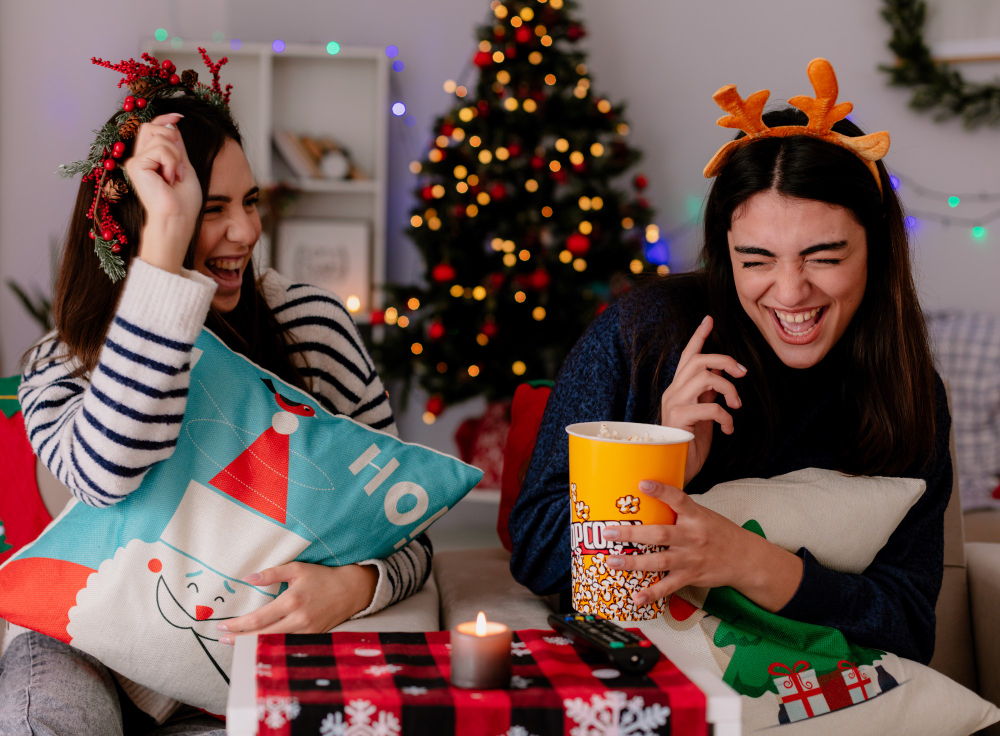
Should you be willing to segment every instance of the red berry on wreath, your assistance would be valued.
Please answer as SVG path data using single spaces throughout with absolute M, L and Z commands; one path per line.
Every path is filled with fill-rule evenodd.
M 456 274 L 454 267 L 447 263 L 442 263 L 437 265 L 432 269 L 431 276 L 434 281 L 440 283 L 451 281 L 455 278 Z
M 89 234 L 90 239 L 94 239 L 96 238 L 95 234 L 93 230 L 91 230 L 90 229 Z
M 129 95 L 125 97 L 124 102 L 127 103 L 134 103 L 136 99 L 134 95 Z
M 101 234 L 102 239 L 106 241 L 111 241 L 113 237 L 113 232 L 109 229 L 105 229 Z
M 579 257 L 585 255 L 589 250 L 591 244 L 589 238 L 581 233 L 575 232 L 568 237 L 566 241 L 566 249 L 575 256 Z
M 426 411 L 436 416 L 441 414 L 445 407 L 444 399 L 440 396 L 436 395 L 429 399 L 426 405 Z
M 112 151 L 113 155 L 116 151 L 119 155 L 124 153 L 125 149 L 125 145 L 122 141 L 117 141 L 113 146 Z
M 445 336 L 445 328 L 441 322 L 435 321 L 430 326 L 428 332 L 429 339 L 438 340 Z
M 180 76 L 176 74 L 172 74 L 168 80 L 171 85 L 177 85 L 181 82 Z
M 641 190 L 645 189 L 648 185 L 648 179 L 644 174 L 640 174 L 635 177 L 634 182 L 635 188 Z
M 135 106 L 140 110 L 145 108 L 147 104 L 147 100 L 141 97 L 136 99 Z
M 493 60 L 491 54 L 486 51 L 478 51 L 473 58 L 473 63 L 478 67 L 485 68 L 491 65 Z
M 174 67 L 174 65 L 172 61 L 168 59 L 163 61 L 162 60 L 161 66 L 164 70 L 168 70 L 172 67 Z
M 111 244 L 111 249 L 113 253 L 119 253 L 121 249 L 121 248 L 120 244 L 116 243 Z
M 116 163 L 113 159 L 109 158 L 103 162 L 103 166 L 105 170 L 110 171 L 114 170 L 116 167 Z
M 135 103 L 130 101 L 125 101 L 122 108 L 126 112 L 132 112 L 135 107 Z

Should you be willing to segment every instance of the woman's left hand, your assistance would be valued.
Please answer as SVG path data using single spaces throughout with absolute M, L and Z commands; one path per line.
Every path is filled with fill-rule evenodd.
M 745 554 L 744 530 L 721 515 L 696 503 L 682 491 L 674 487 L 652 481 L 643 481 L 638 487 L 643 494 L 664 502 L 678 515 L 674 525 L 646 525 L 606 527 L 603 536 L 616 541 L 668 547 L 667 551 L 609 557 L 609 566 L 616 569 L 670 572 L 658 582 L 634 594 L 633 599 L 640 605 L 665 597 L 686 586 L 713 587 L 731 585 L 739 576 L 741 554 Z
M 273 601 L 251 613 L 231 619 L 217 626 L 220 631 L 231 632 L 219 638 L 220 643 L 232 644 L 236 635 L 276 633 L 325 633 L 369 606 L 374 594 L 378 579 L 378 570 L 373 566 L 352 565 L 334 567 L 298 562 L 294 562 L 267 569 L 243 579 L 256 586 L 263 587 L 282 582 L 288 582 L 288 588 Z
M 633 594 L 633 599 L 638 606 L 666 597 L 686 586 L 707 587 L 732 586 L 759 605 L 773 612 L 784 606 L 795 593 L 802 576 L 801 559 L 761 537 L 740 527 L 725 517 L 697 503 L 678 488 L 649 480 L 639 483 L 639 489 L 643 494 L 664 502 L 678 515 L 674 525 L 626 525 L 605 528 L 604 536 L 615 541 L 669 547 L 666 551 L 609 557 L 608 564 L 614 569 L 668 572 L 658 582 Z

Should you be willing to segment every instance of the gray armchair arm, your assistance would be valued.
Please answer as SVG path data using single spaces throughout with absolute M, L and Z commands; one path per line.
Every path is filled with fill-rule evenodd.
M 980 695 L 994 704 L 1000 704 L 1000 624 L 1000 544 L 988 543 L 967 543 L 965 546 L 974 642 Z

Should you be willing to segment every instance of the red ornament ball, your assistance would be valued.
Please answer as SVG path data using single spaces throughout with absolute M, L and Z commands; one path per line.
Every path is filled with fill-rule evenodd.
M 436 416 L 441 414 L 444 410 L 445 406 L 445 402 L 441 396 L 435 395 L 429 399 L 426 405 L 426 411 Z
M 111 248 L 112 252 L 116 253 L 120 253 L 121 248 L 120 244 L 116 243 L 112 243 Z
M 490 197 L 495 200 L 501 200 L 505 198 L 507 194 L 507 190 L 505 185 L 499 182 L 496 182 L 490 187 L 489 192 Z
M 531 167 L 535 169 L 541 169 L 545 167 L 545 159 L 540 156 L 536 155 L 531 158 L 530 163 Z
M 435 321 L 430 326 L 428 330 L 428 337 L 433 340 L 438 340 L 444 337 L 445 333 L 445 327 L 441 322 Z
M 447 122 L 443 122 L 440 129 L 440 134 L 446 136 L 451 136 L 455 129 L 455 126 Z
M 104 170 L 111 171 L 115 169 L 117 164 L 113 159 L 109 158 L 104 161 L 103 164 Z
M 583 256 L 589 251 L 591 244 L 589 238 L 581 233 L 575 232 L 568 237 L 566 241 L 566 247 L 574 256 L 579 257 Z
M 487 321 L 481 326 L 481 331 L 487 338 L 492 339 L 498 334 L 498 327 L 494 321 Z
M 447 263 L 442 263 L 435 266 L 432 270 L 431 274 L 432 278 L 435 282 L 442 283 L 454 280 L 456 273 L 454 267 Z
M 175 74 L 171 74 L 168 81 L 172 85 L 178 85 L 181 80 L 179 75 Z
M 132 101 L 124 101 L 122 109 L 126 112 L 132 112 L 135 108 L 135 103 Z
M 644 174 L 640 174 L 635 177 L 634 181 L 634 185 L 636 189 L 641 190 L 645 189 L 648 185 L 648 179 Z
M 639 208 L 644 209 L 649 209 L 650 206 L 648 200 L 644 197 L 639 196 L 636 200 L 636 203 Z
M 433 199 L 433 187 L 429 185 L 424 187 L 421 191 L 421 197 L 425 200 L 429 201 Z
M 480 100 L 477 102 L 477 106 L 478 112 L 482 115 L 486 115 L 490 112 L 489 103 L 485 100 Z
M 567 30 L 567 36 L 570 41 L 576 41 L 585 36 L 586 32 L 585 28 L 577 24 L 571 24 Z
M 478 51 L 473 58 L 473 62 L 477 67 L 484 68 L 488 67 L 493 63 L 492 54 L 486 51 Z
M 102 230 L 101 236 L 103 240 L 107 241 L 111 241 L 113 238 L 113 233 L 110 229 Z
M 532 288 L 539 291 L 545 290 L 551 284 L 551 278 L 548 272 L 543 269 L 539 269 L 531 274 L 530 281 Z
M 560 184 L 564 184 L 568 179 L 568 175 L 566 169 L 561 169 L 558 171 L 552 172 L 551 176 L 553 180 Z
M 498 290 L 502 288 L 505 282 L 505 276 L 501 273 L 494 273 L 490 275 L 490 281 L 493 289 Z
M 147 104 L 147 100 L 141 97 L 136 99 L 135 106 L 140 110 L 145 108 Z
M 530 30 L 526 27 L 522 25 L 515 33 L 515 38 L 518 43 L 524 44 L 529 42 L 532 38 L 532 34 Z
M 370 325 L 381 325 L 385 323 L 385 312 L 382 310 L 373 310 L 370 315 Z

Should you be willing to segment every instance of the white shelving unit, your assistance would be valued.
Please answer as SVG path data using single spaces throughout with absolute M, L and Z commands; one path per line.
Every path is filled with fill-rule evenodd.
M 186 41 L 181 49 L 175 49 L 167 42 L 147 41 L 142 48 L 161 60 L 171 59 L 179 71 L 193 68 L 205 84 L 212 78 L 196 50 L 203 46 L 214 62 L 224 55 L 229 60 L 220 73 L 220 83 L 234 85 L 230 105 L 243 137 L 245 151 L 262 189 L 283 181 L 300 191 L 285 218 L 329 218 L 367 221 L 371 232 L 370 255 L 371 309 L 379 309 L 382 301 L 380 286 L 385 278 L 388 124 L 389 112 L 389 59 L 381 48 L 343 47 L 333 56 L 322 46 L 288 44 L 280 54 L 265 44 L 244 43 L 238 51 L 230 49 L 228 43 Z M 367 177 L 361 180 L 302 179 L 293 176 L 271 143 L 274 129 L 286 129 L 299 134 L 333 138 L 350 153 L 352 161 Z M 366 310 L 353 315 L 358 323 L 369 320 Z M 272 252 L 269 262 L 276 262 Z

